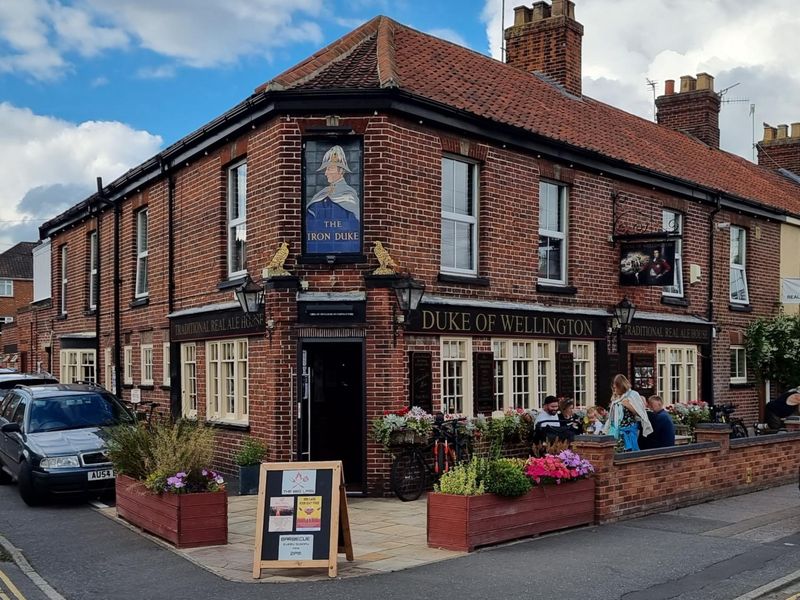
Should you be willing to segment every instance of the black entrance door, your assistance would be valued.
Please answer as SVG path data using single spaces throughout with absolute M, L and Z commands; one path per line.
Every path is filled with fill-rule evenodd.
M 300 431 L 300 450 L 301 460 L 323 461 L 328 460 L 342 460 L 348 490 L 360 489 L 363 483 L 365 442 L 363 360 L 363 343 L 359 341 L 314 342 L 304 341 L 301 347 L 303 384 L 300 388 L 301 396 Z

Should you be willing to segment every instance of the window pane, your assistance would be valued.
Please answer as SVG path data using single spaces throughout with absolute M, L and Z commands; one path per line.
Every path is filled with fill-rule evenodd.
M 148 257 L 144 256 L 139 258 L 137 262 L 137 279 L 136 294 L 143 294 L 148 292 L 148 275 L 147 271 L 148 263 Z
M 562 248 L 563 240 L 543 236 L 539 238 L 539 277 L 546 279 L 559 280 L 563 279 L 561 266 L 562 262 Z
M 551 231 L 563 231 L 562 212 L 560 204 L 560 187 L 549 183 L 542 182 L 540 185 L 540 204 L 539 229 L 545 229 Z
M 735 268 L 731 268 L 730 273 L 730 296 L 732 300 L 747 301 L 746 284 L 745 286 L 744 271 L 741 269 Z
M 144 252 L 148 250 L 148 212 L 145 208 L 138 213 L 137 234 L 138 235 L 137 242 L 137 248 L 138 252 Z
M 472 204 L 470 196 L 471 187 L 469 179 L 470 167 L 467 163 L 457 161 L 453 161 L 454 165 L 453 182 L 453 212 L 462 215 L 472 215 Z
M 442 204 L 442 212 L 454 212 L 455 210 L 453 197 L 454 181 L 454 177 L 453 173 L 454 167 L 454 161 L 446 158 L 442 160 L 442 188 L 441 192 Z
M 472 237 L 473 225 L 468 223 L 463 223 L 459 222 L 455 223 L 456 229 L 456 267 L 460 269 L 471 269 L 473 264 L 472 249 Z

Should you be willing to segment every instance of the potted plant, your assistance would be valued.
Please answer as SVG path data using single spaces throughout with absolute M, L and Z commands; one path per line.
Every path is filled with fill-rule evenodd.
M 373 438 L 387 448 L 405 444 L 424 443 L 429 439 L 433 429 L 434 416 L 419 407 L 405 407 L 395 411 L 385 411 L 383 415 L 373 420 L 372 427 Z
M 209 468 L 213 455 L 214 434 L 211 429 L 192 422 L 179 421 L 175 424 L 160 422 L 147 426 L 119 427 L 108 430 L 108 453 L 116 472 L 116 509 L 119 516 L 137 526 L 182 548 L 223 544 L 227 544 L 227 498 L 223 477 Z
M 266 455 L 267 450 L 266 446 L 256 439 L 251 437 L 246 437 L 237 453 L 234 456 L 234 461 L 238 468 L 239 473 L 238 486 L 239 495 L 253 495 L 258 493 L 260 466 Z
M 468 463 L 458 465 L 443 475 L 434 490 L 428 497 L 427 534 L 429 546 L 464 551 L 473 551 L 476 547 L 594 522 L 595 514 L 594 493 L 593 466 L 569 449 L 556 454 L 545 454 L 527 459 L 474 459 Z

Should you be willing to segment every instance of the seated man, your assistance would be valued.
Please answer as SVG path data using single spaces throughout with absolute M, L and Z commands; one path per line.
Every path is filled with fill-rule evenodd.
M 653 432 L 649 436 L 645 437 L 640 435 L 638 440 L 640 449 L 648 449 L 675 446 L 675 433 L 674 424 L 670 415 L 663 407 L 663 401 L 661 397 L 654 395 L 647 398 L 648 417 L 653 428 Z
M 559 405 L 558 399 L 554 396 L 547 396 L 543 402 L 542 410 L 538 413 L 533 425 L 533 443 L 542 443 L 548 441 L 554 441 L 562 436 L 561 422 L 558 415 Z M 548 434 L 547 429 L 552 427 L 552 431 Z
M 794 388 L 789 390 L 775 400 L 768 402 L 765 407 L 765 418 L 769 429 L 778 430 L 784 427 L 783 419 L 798 414 L 798 407 L 800 407 L 800 389 Z

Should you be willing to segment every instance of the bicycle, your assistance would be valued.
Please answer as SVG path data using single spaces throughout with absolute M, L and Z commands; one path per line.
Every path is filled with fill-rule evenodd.
M 390 474 L 391 489 L 401 501 L 412 501 L 418 499 L 429 484 L 429 480 L 434 482 L 455 464 L 468 460 L 470 454 L 468 437 L 458 431 L 458 424 L 467 418 L 447 420 L 437 417 L 431 440 L 424 445 L 416 444 L 404 445 L 393 461 Z
M 124 403 L 133 416 L 137 424 L 143 424 L 145 428 L 150 428 L 153 420 L 156 403 L 151 401 L 142 401 L 138 402 L 124 401 Z
M 731 426 L 730 439 L 750 437 L 748 431 L 742 419 L 731 416 L 735 409 L 734 404 L 723 404 L 710 406 L 712 422 L 729 424 Z

